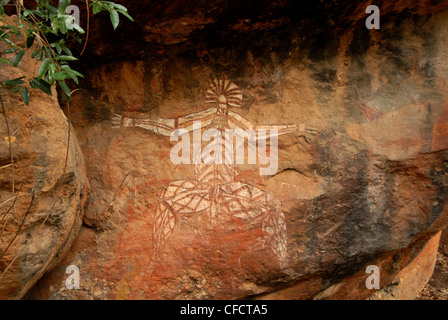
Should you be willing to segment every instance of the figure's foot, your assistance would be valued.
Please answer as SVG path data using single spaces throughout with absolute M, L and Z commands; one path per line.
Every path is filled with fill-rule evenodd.
M 316 137 L 315 137 L 317 133 L 317 129 L 310 127 L 306 127 L 305 123 L 301 123 L 297 128 L 297 132 L 298 136 L 304 138 L 304 140 L 308 143 L 312 143 Z

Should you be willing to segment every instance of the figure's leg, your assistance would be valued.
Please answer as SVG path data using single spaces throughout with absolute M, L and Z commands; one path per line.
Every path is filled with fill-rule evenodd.
M 137 297 L 140 299 L 149 286 L 149 281 L 148 279 L 152 273 L 155 264 L 155 260 L 159 257 L 164 248 L 166 242 L 172 233 L 174 229 L 176 221 L 176 217 L 175 213 L 172 209 L 166 202 L 164 198 L 167 189 L 165 188 L 162 192 L 159 198 L 153 226 L 153 233 L 152 252 L 149 261 L 141 271 L 139 277 L 136 278 L 136 283 L 135 288 L 137 288 Z
M 194 180 L 179 180 L 171 183 L 166 186 L 159 197 L 158 205 L 154 221 L 153 230 L 153 258 L 155 258 L 160 254 L 173 231 L 175 226 L 177 215 L 194 214 L 210 208 L 209 190 L 207 185 L 202 184 L 198 181 Z
M 287 234 L 285 216 L 282 210 L 278 200 L 273 199 L 275 200 L 271 200 L 271 205 L 268 205 L 268 209 L 266 214 L 263 220 L 262 227 L 263 235 L 265 240 L 267 244 L 274 253 L 278 257 L 281 269 L 285 269 L 289 265 L 287 257 Z
M 274 198 L 268 193 L 254 186 L 238 182 L 224 185 L 221 188 L 223 194 L 221 204 L 226 207 L 228 212 L 234 216 L 249 221 L 256 219 L 261 218 L 263 237 L 262 242 L 270 248 L 279 260 L 280 267 L 283 269 L 288 266 L 287 255 L 287 236 L 285 216 L 282 210 L 280 201 Z
M 163 249 L 166 242 L 170 236 L 174 229 L 176 221 L 175 213 L 166 201 L 165 201 L 162 196 L 159 200 L 157 210 L 155 216 L 153 228 L 153 248 L 152 257 L 154 258 L 158 257 L 160 253 Z
M 175 214 L 163 199 L 163 191 L 158 202 L 157 210 L 155 216 L 153 228 L 153 239 L 152 246 L 153 248 L 149 262 L 144 267 L 141 271 L 139 276 L 135 279 L 136 283 L 134 287 L 136 291 L 136 297 L 133 298 L 141 299 L 149 287 L 150 281 L 149 279 L 153 271 L 155 263 L 163 249 L 167 240 L 173 231 L 175 226 L 176 220 Z
M 191 214 L 209 209 L 210 206 L 208 186 L 194 180 L 181 180 L 172 182 L 165 186 L 159 197 L 156 213 L 154 218 L 153 233 L 153 250 L 149 262 L 141 271 L 139 276 L 136 280 L 136 286 L 138 293 L 137 297 L 141 298 L 144 293 L 148 288 L 150 283 L 149 278 L 153 271 L 156 262 L 160 257 L 170 236 L 173 233 L 178 215 Z

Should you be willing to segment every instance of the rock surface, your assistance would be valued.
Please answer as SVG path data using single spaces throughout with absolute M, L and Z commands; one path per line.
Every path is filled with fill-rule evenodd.
M 443 230 L 440 240 L 439 250 L 437 254 L 436 263 L 433 273 L 430 280 L 425 287 L 419 294 L 416 299 L 421 300 L 448 300 L 448 252 L 446 251 L 447 247 L 446 236 L 447 229 Z
M 72 127 L 69 138 L 69 124 L 58 103 L 55 88 L 52 97 L 37 90 L 30 89 L 31 100 L 29 106 L 25 106 L 19 94 L 13 94 L 5 88 L 0 91 L 3 107 L 0 122 L 0 201 L 1 205 L 0 222 L 0 299 L 21 299 L 35 283 L 58 263 L 68 250 L 79 231 L 82 223 L 83 209 L 88 189 L 84 160 Z M 32 50 L 23 57 L 18 69 L 0 63 L 0 82 L 24 76 L 28 79 L 32 77 L 36 69 L 36 61 L 30 57 Z M 71 140 L 67 149 L 68 139 Z M 10 23 L 16 21 L 11 18 Z
M 29 298 L 52 299 L 82 298 L 89 299 L 210 299 L 258 297 L 297 299 L 366 299 L 374 292 L 365 287 L 366 267 L 373 264 L 380 268 L 382 289 L 395 280 L 407 266 L 437 240 L 429 240 L 447 225 L 448 167 L 448 105 L 447 86 L 448 7 L 446 2 L 381 1 L 381 30 L 365 29 L 367 2 L 348 3 L 339 0 L 329 5 L 317 5 L 300 12 L 291 10 L 289 2 L 276 2 L 247 13 L 240 6 L 234 15 L 227 14 L 236 8 L 220 7 L 216 1 L 207 1 L 187 10 L 177 1 L 166 3 L 159 18 L 152 17 L 158 10 L 142 10 L 147 4 L 122 1 L 136 17 L 136 26 L 125 25 L 114 38 L 122 40 L 117 48 L 108 37 L 100 38 L 101 23 L 93 25 L 88 57 L 78 67 L 87 75 L 82 90 L 75 95 L 70 109 L 75 130 L 86 161 L 87 173 L 92 189 L 84 217 L 85 226 L 66 258 L 31 291 Z M 233 111 L 255 124 L 303 124 L 317 130 L 315 135 L 293 133 L 279 137 L 278 169 L 275 175 L 261 176 L 257 165 L 238 165 L 235 181 L 267 192 L 280 203 L 286 221 L 288 268 L 282 268 L 272 250 L 258 242 L 264 231 L 262 222 L 256 219 L 249 221 L 222 214 L 218 225 L 211 225 L 205 216 L 197 213 L 176 215 L 176 226 L 158 259 L 151 260 L 154 252 L 154 221 L 163 188 L 174 181 L 194 179 L 194 165 L 173 165 L 170 160 L 170 151 L 175 144 L 167 137 L 134 127 L 114 128 L 113 115 L 152 119 L 180 117 L 205 110 L 205 94 L 211 79 L 224 76 L 234 81 L 242 90 L 244 97 L 242 108 Z M 80 268 L 81 290 L 67 290 L 65 268 L 73 264 Z
M 414 300 L 429 281 L 434 271 L 434 268 L 436 263 L 441 231 L 438 234 L 431 238 L 418 256 L 408 265 L 399 272 L 395 278 L 388 285 L 377 291 L 369 298 L 372 300 Z

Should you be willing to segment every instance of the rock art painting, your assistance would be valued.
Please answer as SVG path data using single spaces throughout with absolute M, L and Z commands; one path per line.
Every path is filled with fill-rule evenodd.
M 162 258 L 163 249 L 175 227 L 177 218 L 181 215 L 191 216 L 197 214 L 205 214 L 209 219 L 211 227 L 220 223 L 225 216 L 233 216 L 247 223 L 255 219 L 261 219 L 263 236 L 259 239 L 259 245 L 269 247 L 277 258 L 281 270 L 287 269 L 289 265 L 287 251 L 287 228 L 284 214 L 281 203 L 269 193 L 253 185 L 235 180 L 235 161 L 233 161 L 233 151 L 228 152 L 229 145 L 225 144 L 225 160 L 220 163 L 204 163 L 200 158 L 201 152 L 193 152 L 195 168 L 195 177 L 174 181 L 166 185 L 161 192 L 158 201 L 153 230 L 153 252 L 149 265 Z M 116 115 L 113 121 L 115 128 L 126 127 L 139 127 L 164 136 L 170 136 L 176 130 L 183 129 L 182 134 L 187 134 L 195 130 L 216 129 L 224 135 L 226 129 L 238 129 L 234 132 L 243 132 L 248 129 L 256 132 L 253 140 L 259 140 L 295 132 L 312 134 L 316 131 L 311 128 L 305 129 L 305 125 L 255 125 L 232 110 L 242 107 L 243 97 L 243 92 L 233 81 L 225 80 L 212 80 L 206 92 L 205 103 L 209 108 L 204 111 L 173 119 L 161 118 L 156 119 L 134 118 Z M 224 144 L 221 139 L 215 139 L 207 146 L 213 148 L 214 143 Z M 194 121 L 200 121 L 203 127 L 195 128 Z M 205 147 L 203 141 L 201 147 Z

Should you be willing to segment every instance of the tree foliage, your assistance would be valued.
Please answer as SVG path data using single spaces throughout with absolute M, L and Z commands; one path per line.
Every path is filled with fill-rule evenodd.
M 61 0 L 57 1 L 47 0 L 35 0 L 35 8 L 26 8 L 21 0 L 0 0 L 0 23 L 0 42 L 6 44 L 0 54 L 0 63 L 11 65 L 17 68 L 27 50 L 33 50 L 31 57 L 39 61 L 40 65 L 34 78 L 26 83 L 23 77 L 7 80 L 0 85 L 9 89 L 14 93 L 20 94 L 24 103 L 28 106 L 30 99 L 29 87 L 41 90 L 51 96 L 51 86 L 56 83 L 69 99 L 71 92 L 65 81 L 72 80 L 79 85 L 79 78 L 84 77 L 81 73 L 71 68 L 70 62 L 78 60 L 68 47 L 68 43 L 73 42 L 82 43 L 82 35 L 86 32 L 75 22 L 75 17 L 67 13 L 67 8 L 71 5 L 71 0 Z M 104 11 L 108 12 L 114 30 L 119 24 L 119 13 L 133 22 L 125 7 L 110 1 L 86 0 L 94 15 Z M 15 6 L 17 13 L 17 24 L 5 24 L 5 7 L 9 5 Z M 15 42 L 15 38 L 21 40 Z

